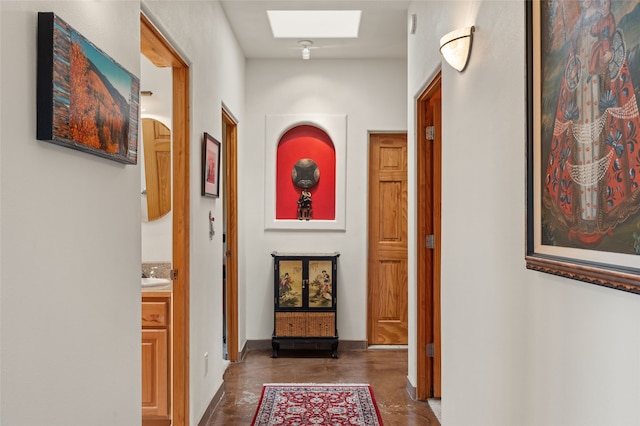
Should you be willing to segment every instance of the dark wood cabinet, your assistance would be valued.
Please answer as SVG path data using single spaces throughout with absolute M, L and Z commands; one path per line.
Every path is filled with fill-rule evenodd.
M 337 358 L 338 337 L 336 311 L 337 303 L 337 262 L 339 252 L 310 254 L 273 252 L 274 264 L 274 328 L 272 338 L 273 357 L 277 358 L 281 343 L 288 342 L 296 345 L 314 343 L 331 345 L 332 357 Z

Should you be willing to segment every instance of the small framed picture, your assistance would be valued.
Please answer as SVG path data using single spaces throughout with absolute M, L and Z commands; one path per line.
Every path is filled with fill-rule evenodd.
M 204 133 L 202 156 L 202 171 L 203 175 L 202 184 L 202 195 L 209 197 L 219 197 L 220 184 L 219 180 L 220 176 L 221 148 L 221 143 L 207 133 Z

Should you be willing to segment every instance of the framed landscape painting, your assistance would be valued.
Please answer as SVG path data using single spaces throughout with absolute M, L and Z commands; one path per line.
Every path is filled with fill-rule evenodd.
M 37 99 L 37 139 L 76 149 L 123 163 L 136 164 L 138 147 L 139 79 L 122 67 L 54 13 L 40 11 L 38 18 Z
M 525 1 L 527 12 L 527 235 L 526 260 L 527 268 L 640 294 L 640 116 L 638 104 L 640 99 L 640 1 L 580 0 Z

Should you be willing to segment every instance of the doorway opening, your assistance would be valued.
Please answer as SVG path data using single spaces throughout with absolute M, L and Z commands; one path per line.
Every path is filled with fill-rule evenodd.
M 417 299 L 417 380 L 416 399 L 425 400 L 431 398 L 441 398 L 441 344 L 440 299 L 441 237 L 441 158 L 442 154 L 441 127 L 441 77 L 440 72 L 419 96 L 416 103 L 417 121 L 416 135 L 417 155 Z
M 172 153 L 172 210 L 173 214 L 172 235 L 172 277 L 173 281 L 171 322 L 173 326 L 169 357 L 171 405 L 170 411 L 171 425 L 178 426 L 185 426 L 189 424 L 189 264 L 190 260 L 189 219 L 189 173 L 189 68 L 187 64 L 159 31 L 145 15 L 140 13 L 140 52 L 157 67 L 168 67 L 172 69 L 172 120 L 171 127 L 173 140 Z

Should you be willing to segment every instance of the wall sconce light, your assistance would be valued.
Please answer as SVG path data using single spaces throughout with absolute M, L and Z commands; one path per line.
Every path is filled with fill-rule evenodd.
M 440 52 L 444 58 L 452 67 L 461 72 L 465 69 L 470 55 L 473 37 L 473 32 L 476 30 L 474 26 L 458 29 L 451 32 L 442 37 L 440 41 Z
M 302 40 L 297 43 L 302 47 L 302 60 L 306 60 L 310 59 L 310 47 L 313 43 L 312 41 L 308 40 Z
M 416 15 L 415 13 L 410 15 L 409 20 L 408 26 L 409 28 L 409 34 L 413 35 L 416 33 L 417 23 L 417 13 Z

